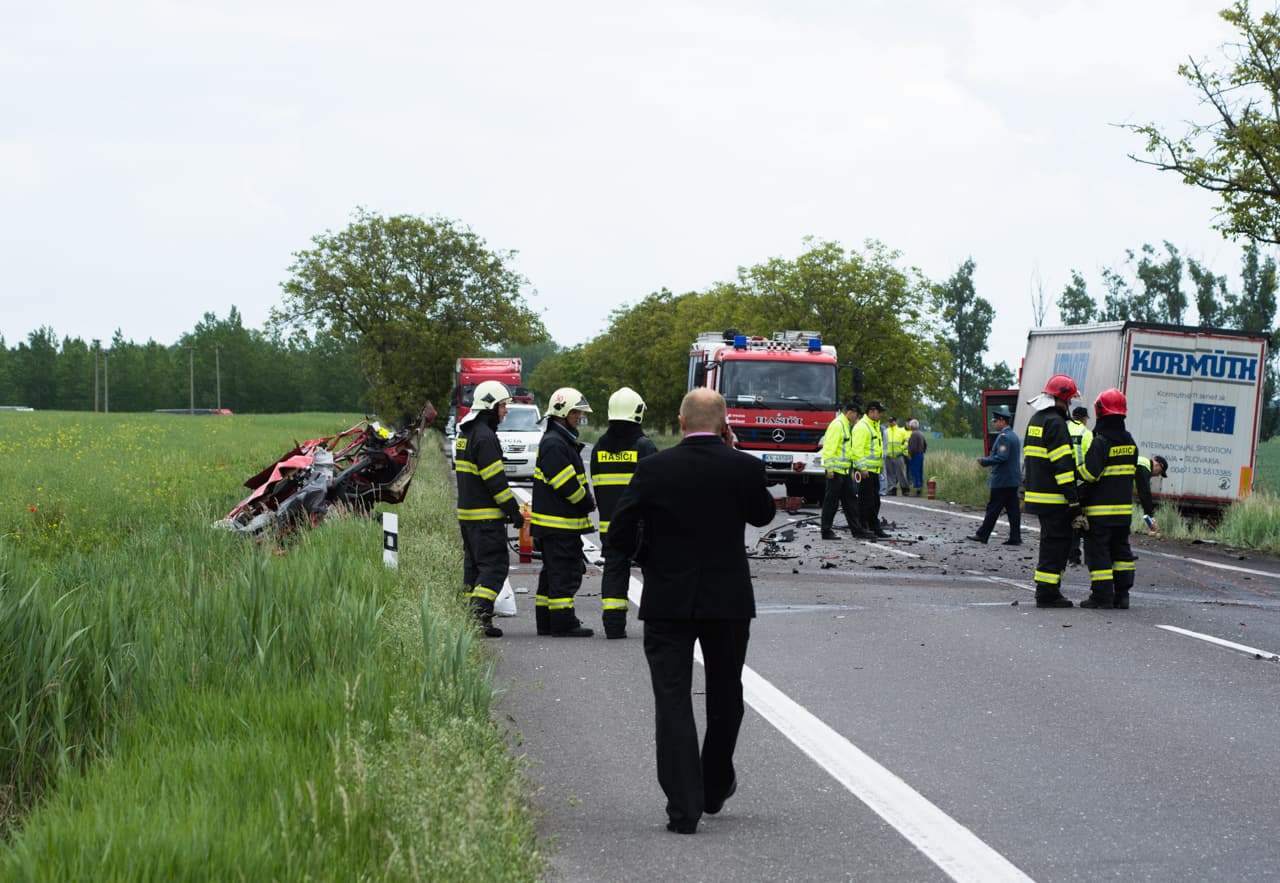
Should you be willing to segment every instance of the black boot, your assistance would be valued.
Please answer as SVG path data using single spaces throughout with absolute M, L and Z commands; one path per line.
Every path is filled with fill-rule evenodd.
M 1117 590 L 1114 597 L 1113 604 L 1114 609 L 1128 610 L 1130 606 L 1129 591 L 1127 590 Z
M 1046 589 L 1037 587 L 1036 592 L 1036 604 L 1037 608 L 1070 608 L 1074 606 L 1072 601 L 1064 597 L 1058 589 Z

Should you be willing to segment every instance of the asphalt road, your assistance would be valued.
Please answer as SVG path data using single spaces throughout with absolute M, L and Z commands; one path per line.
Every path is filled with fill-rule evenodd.
M 570 881 L 680 880 L 1181 880 L 1280 879 L 1280 851 L 1273 815 L 1280 784 L 1280 660 L 1280 564 L 1219 549 L 1135 537 L 1137 578 L 1130 611 L 1037 610 L 1030 587 L 1038 535 L 1028 518 L 1022 547 L 1002 547 L 1003 523 L 988 547 L 964 542 L 979 514 L 919 498 L 886 498 L 882 510 L 896 539 L 879 543 L 819 540 L 816 526 L 780 512 L 771 529 L 795 522 L 790 542 L 750 541 L 758 609 L 747 661 L 748 708 L 736 758 L 739 792 L 692 837 L 669 834 L 654 770 L 651 696 L 637 621 L 625 641 L 605 641 L 599 627 L 599 573 L 591 567 L 577 602 L 579 616 L 598 631 L 592 639 L 537 638 L 532 624 L 537 565 L 514 565 L 518 616 L 500 620 L 506 636 L 492 642 L 502 696 L 496 708 L 517 754 L 525 758 L 555 879 Z M 1074 567 L 1064 579 L 1064 593 L 1078 601 L 1087 594 L 1087 570 Z

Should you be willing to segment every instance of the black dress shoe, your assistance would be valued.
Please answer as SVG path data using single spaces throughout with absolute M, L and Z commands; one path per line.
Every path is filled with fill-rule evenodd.
M 736 792 L 737 783 L 735 777 L 724 795 L 716 802 L 710 802 L 706 805 L 704 810 L 707 814 L 714 815 L 720 812 L 728 798 L 733 796 Z
M 823 530 L 821 533 L 821 539 L 826 540 L 835 540 L 839 539 L 839 535 L 831 530 Z
M 695 822 L 669 820 L 666 826 L 667 830 L 675 833 L 692 835 L 696 833 L 697 823 Z
M 873 534 L 875 538 L 882 539 L 890 538 L 891 534 L 885 531 L 881 530 L 876 530 Z
M 1022 541 L 1019 539 L 1008 539 L 1001 544 L 1004 545 L 1015 546 L 1022 545 Z
M 969 535 L 964 538 L 965 540 L 986 544 L 987 540 L 983 538 L 976 535 Z

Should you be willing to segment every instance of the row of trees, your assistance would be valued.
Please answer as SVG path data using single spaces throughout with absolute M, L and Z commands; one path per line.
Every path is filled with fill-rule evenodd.
M 735 280 L 714 284 L 705 291 L 676 294 L 664 289 L 612 312 L 608 329 L 589 343 L 559 352 L 541 361 L 527 380 L 533 391 L 544 395 L 560 385 L 574 385 L 601 408 L 612 390 L 626 384 L 642 392 L 655 424 L 671 427 L 686 386 L 690 345 L 700 332 L 735 328 L 754 335 L 789 329 L 817 330 L 839 353 L 841 394 L 846 399 L 854 393 L 853 369 L 862 371 L 865 398 L 883 399 L 894 415 L 921 415 L 960 430 L 963 395 L 971 382 L 1008 382 L 1007 369 L 993 371 L 980 363 L 990 332 L 991 306 L 973 293 L 971 260 L 949 284 L 937 287 L 901 261 L 901 255 L 877 242 L 868 242 L 861 252 L 834 242 L 809 239 L 807 250 L 794 260 L 776 258 L 739 270 Z M 957 364 L 969 372 L 963 384 L 955 381 Z
M 166 408 L 211 408 L 218 405 L 238 412 L 359 411 L 366 408 L 368 387 L 359 379 L 352 352 L 333 336 L 296 334 L 287 338 L 244 328 L 239 311 L 233 306 L 225 320 L 209 313 L 175 344 L 166 346 L 151 340 L 142 345 L 126 340 L 119 329 L 108 344 L 67 337 L 59 340 L 50 326 L 31 331 L 26 340 L 10 348 L 0 339 L 0 403 L 58 410 L 144 411 Z

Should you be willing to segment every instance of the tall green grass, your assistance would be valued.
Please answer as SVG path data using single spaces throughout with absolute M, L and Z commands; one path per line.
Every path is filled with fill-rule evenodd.
M 19 880 L 250 879 L 535 879 L 543 868 L 522 778 L 489 716 L 493 682 L 459 593 L 460 560 L 447 471 L 435 445 L 429 443 L 409 498 L 401 507 L 400 569 L 382 566 L 380 526 L 368 519 L 331 519 L 284 547 L 253 542 L 209 527 L 247 491 L 237 485 L 299 440 L 330 434 L 355 421 L 332 415 L 214 418 L 0 413 L 0 438 L 21 438 L 25 468 L 0 472 L 0 707 L 6 715 L 0 742 L 0 810 L 8 838 L 0 848 L 0 877 Z

